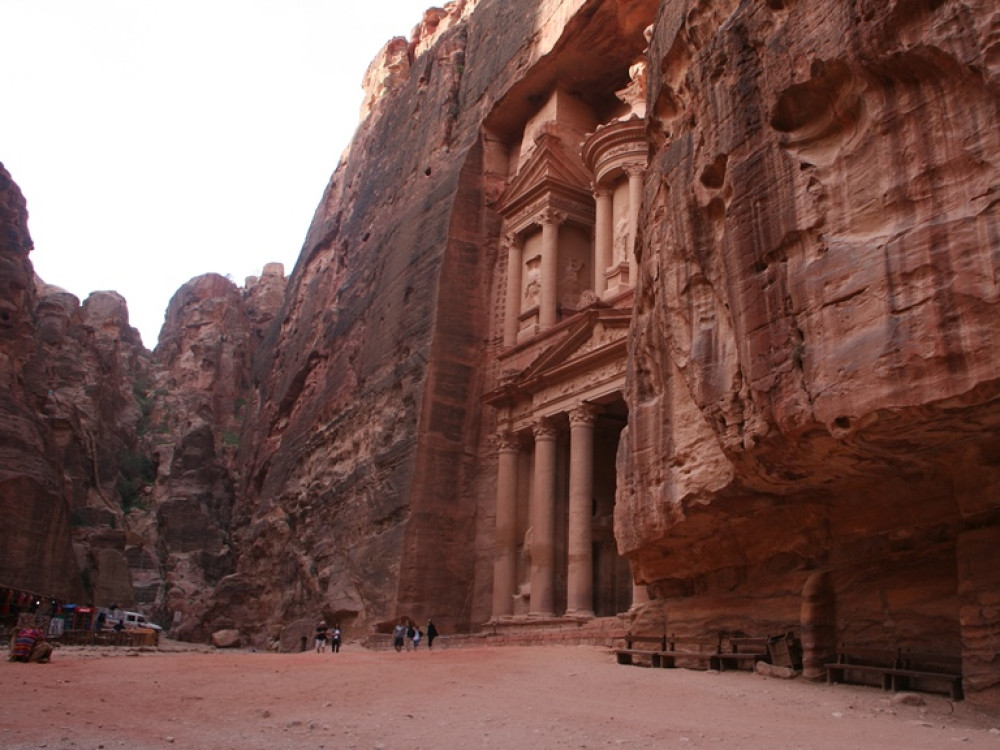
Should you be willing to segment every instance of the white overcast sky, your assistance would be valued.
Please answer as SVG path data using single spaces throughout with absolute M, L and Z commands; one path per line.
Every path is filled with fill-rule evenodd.
M 409 38 L 431 0 L 0 0 L 0 159 L 26 197 L 34 249 L 30 257 L 39 277 L 84 299 L 92 291 L 114 289 L 127 299 L 131 322 L 153 349 L 170 296 L 187 280 L 210 271 L 228 275 L 239 285 L 270 261 L 282 262 L 290 275 L 321 193 L 358 124 L 363 74 L 382 46 L 395 35 Z

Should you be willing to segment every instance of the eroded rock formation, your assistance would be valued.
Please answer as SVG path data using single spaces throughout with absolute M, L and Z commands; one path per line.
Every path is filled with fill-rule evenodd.
M 2 172 L 4 245 L 0 250 L 5 270 L 3 364 L 3 458 L 0 504 L 5 520 L 0 531 L 0 585 L 35 594 L 47 609 L 49 596 L 63 602 L 141 608 L 173 628 L 178 637 L 202 637 L 201 618 L 214 585 L 234 567 L 227 547 L 236 472 L 235 455 L 246 423 L 253 353 L 284 298 L 285 278 L 280 263 L 266 266 L 262 277 L 248 279 L 244 290 L 216 274 L 198 278 L 181 288 L 168 309 L 159 347 L 151 356 L 130 324 L 125 299 L 113 292 L 93 292 L 81 305 L 77 297 L 33 277 L 24 199 L 6 172 Z
M 241 290 L 219 276 L 202 277 L 177 292 L 138 402 L 102 397 L 111 444 L 145 446 L 157 469 L 145 511 L 87 551 L 114 549 L 178 633 L 194 639 L 227 629 L 249 644 L 297 649 L 320 617 L 354 635 L 385 629 L 399 617 L 433 618 L 445 631 L 565 625 L 616 613 L 632 627 L 678 632 L 798 633 L 811 675 L 839 643 L 934 651 L 962 657 L 968 695 L 989 704 L 1000 690 L 996 601 L 1000 545 L 997 334 L 998 14 L 986 3 L 892 1 L 821 7 L 789 0 L 750 4 L 726 0 L 478 1 L 428 11 L 410 40 L 393 39 L 368 71 L 363 123 L 326 189 L 291 278 L 273 269 Z M 2 370 L 19 464 L 38 469 L 4 479 L 8 499 L 26 482 L 40 502 L 64 509 L 37 538 L 66 538 L 71 509 L 60 477 L 85 465 L 69 455 L 98 424 L 66 414 L 47 426 L 36 416 L 58 405 L 35 368 L 96 357 L 109 371 L 128 370 L 125 320 L 110 296 L 86 304 L 49 292 L 35 319 L 22 200 L 5 187 L 3 207 L 18 229 L 5 235 Z M 123 471 L 96 467 L 84 507 L 99 514 L 101 491 Z M 78 317 L 92 354 L 59 354 Z M 61 463 L 38 459 L 66 423 Z M 49 577 L 72 574 L 69 556 Z
M 993 349 L 998 316 L 996 283 L 998 134 L 988 123 L 997 115 L 996 9 L 968 3 L 866 3 L 819 13 L 801 3 L 664 3 L 650 51 L 650 110 L 656 148 L 645 187 L 641 267 L 630 366 L 630 434 L 623 474 L 630 479 L 615 511 L 619 544 L 664 603 L 670 623 L 707 628 L 718 624 L 764 630 L 799 621 L 804 589 L 818 570 L 828 574 L 833 606 L 825 608 L 837 642 L 905 645 L 963 655 L 967 685 L 978 690 L 1000 685 L 996 651 L 984 636 L 998 625 L 991 598 L 1000 530 L 994 501 L 1000 372 Z
M 0 545 L 3 549 L 4 575 L 8 586 L 15 580 L 30 592 L 50 592 L 69 598 L 82 597 L 83 589 L 70 537 L 71 505 L 64 493 L 64 478 L 57 463 L 50 458 L 56 450 L 56 439 L 46 430 L 42 413 L 48 397 L 35 355 L 35 329 L 32 316 L 36 300 L 32 268 L 28 258 L 32 245 L 27 229 L 27 213 L 24 198 L 6 170 L 0 167 L 0 357 L 0 512 L 5 522 L 0 527 Z

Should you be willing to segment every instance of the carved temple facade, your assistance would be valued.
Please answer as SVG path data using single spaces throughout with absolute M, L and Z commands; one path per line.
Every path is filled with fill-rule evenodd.
M 495 282 L 505 293 L 494 339 L 500 341 L 493 365 L 496 380 L 484 400 L 496 410 L 497 435 L 496 520 L 492 612 L 493 622 L 559 617 L 585 618 L 616 615 L 645 599 L 645 587 L 634 587 L 628 562 L 618 555 L 613 526 L 617 482 L 616 453 L 629 413 L 625 402 L 626 340 L 632 315 L 636 235 L 643 177 L 650 152 L 639 102 L 644 100 L 642 67 L 632 71 L 633 84 L 616 95 L 625 105 L 603 122 L 586 103 L 557 86 L 508 148 L 509 174 L 497 208 L 502 218 L 503 248 Z

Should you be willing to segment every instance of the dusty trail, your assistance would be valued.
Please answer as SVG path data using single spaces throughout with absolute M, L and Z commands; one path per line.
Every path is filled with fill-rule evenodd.
M 930 750 L 957 746 L 1000 750 L 1000 718 L 935 695 L 922 695 L 925 706 L 902 705 L 878 689 L 777 680 L 748 673 L 645 669 L 619 666 L 607 649 L 590 647 L 474 648 L 411 653 L 373 652 L 348 643 L 340 654 L 276 654 L 237 652 L 145 653 L 109 656 L 90 650 L 60 649 L 48 666 L 0 662 L 0 748 L 11 750 L 34 748 L 273 750 L 308 748 L 605 748 L 744 748 L 836 750 L 863 748 Z

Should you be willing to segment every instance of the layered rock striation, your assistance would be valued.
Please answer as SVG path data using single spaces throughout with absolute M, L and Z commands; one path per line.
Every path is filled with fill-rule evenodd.
M 650 123 L 655 149 L 645 186 L 639 286 L 631 344 L 629 437 L 622 473 L 629 478 L 615 511 L 619 545 L 661 602 L 675 627 L 727 625 L 760 632 L 798 623 L 804 611 L 824 613 L 802 624 L 815 654 L 829 654 L 838 643 L 892 645 L 963 656 L 967 687 L 996 691 L 1000 676 L 990 638 L 998 625 L 991 601 L 1000 528 L 994 500 L 1000 373 L 994 353 L 998 315 L 996 283 L 998 143 L 996 128 L 984 127 L 997 113 L 996 10 L 980 3 L 867 3 L 822 11 L 794 2 L 758 4 L 684 2 L 663 4 L 650 49 Z
M 339 623 L 349 636 L 388 630 L 398 618 L 433 619 L 445 631 L 574 623 L 614 613 L 632 628 L 682 633 L 799 634 L 811 676 L 840 644 L 913 649 L 960 657 L 968 695 L 988 704 L 1000 693 L 996 594 L 1000 531 L 1000 373 L 993 352 L 997 334 L 998 13 L 984 2 L 864 2 L 828 8 L 787 0 L 759 3 L 635 0 L 478 1 L 428 11 L 410 40 L 393 39 L 368 71 L 362 127 L 329 181 L 291 277 L 273 267 L 241 289 L 219 276 L 200 277 L 177 292 L 153 355 L 137 350 L 119 299 L 98 294 L 82 305 L 58 290 L 33 291 L 22 200 L 8 181 L 0 183 L 4 222 L 0 345 L 7 452 L 0 496 L 35 547 L 55 539 L 51 570 L 31 572 L 41 586 L 75 579 L 109 595 L 118 580 L 189 639 L 229 630 L 255 646 L 299 649 L 319 619 Z M 139 454 L 141 508 L 120 508 L 128 452 Z M 70 531 L 72 513 L 84 512 L 88 533 Z

